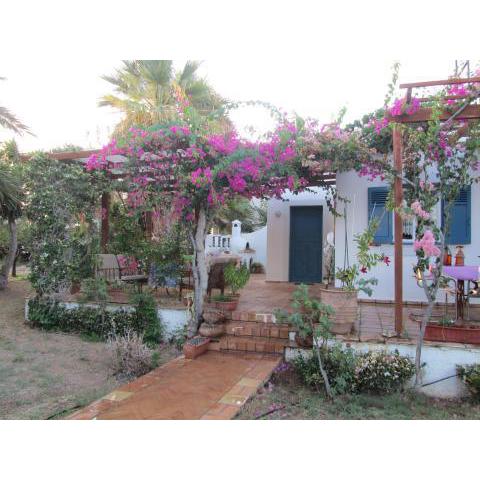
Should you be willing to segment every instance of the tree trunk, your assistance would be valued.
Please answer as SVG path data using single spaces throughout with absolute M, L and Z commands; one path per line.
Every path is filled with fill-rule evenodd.
M 0 290 L 6 289 L 8 282 L 8 278 L 9 274 L 12 269 L 13 264 L 17 251 L 17 232 L 15 219 L 11 217 L 8 221 L 10 240 L 9 250 L 2 267 L 0 271 Z
M 190 235 L 194 251 L 194 256 L 192 264 L 192 269 L 194 284 L 194 310 L 188 326 L 188 337 L 190 338 L 196 335 L 202 319 L 205 295 L 207 290 L 208 282 L 208 271 L 206 261 L 205 245 L 207 229 L 207 218 L 205 209 L 203 207 L 198 210 L 198 216 L 195 231 Z

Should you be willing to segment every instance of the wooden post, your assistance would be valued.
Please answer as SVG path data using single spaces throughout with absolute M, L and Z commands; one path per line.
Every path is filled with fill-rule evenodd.
M 396 209 L 394 213 L 394 260 L 395 272 L 394 280 L 395 292 L 394 296 L 395 304 L 395 330 L 398 336 L 403 333 L 403 220 L 397 209 L 402 206 L 403 196 L 403 187 L 401 178 L 397 177 L 394 184 L 394 199 Z M 393 145 L 394 167 L 399 172 L 403 172 L 402 149 L 402 135 L 400 125 L 395 125 L 393 131 Z
M 101 199 L 101 249 L 102 253 L 106 253 L 107 246 L 109 239 L 109 227 L 110 205 L 110 192 L 103 192 Z

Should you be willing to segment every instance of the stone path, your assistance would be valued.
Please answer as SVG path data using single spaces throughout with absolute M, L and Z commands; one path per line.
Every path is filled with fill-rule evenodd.
M 128 384 L 121 387 L 69 417 L 71 419 L 222 419 L 232 419 L 243 405 L 270 377 L 273 371 L 281 360 L 280 356 L 252 354 L 228 354 L 210 351 L 194 360 L 189 360 L 182 357 L 175 359 Z

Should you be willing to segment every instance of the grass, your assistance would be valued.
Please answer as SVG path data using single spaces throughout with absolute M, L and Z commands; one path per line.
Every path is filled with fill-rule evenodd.
M 299 419 L 311 420 L 315 419 L 344 420 L 406 420 L 421 419 L 425 420 L 472 419 L 480 419 L 480 405 L 465 401 L 453 401 L 434 399 L 410 392 L 396 393 L 383 396 L 363 394 L 342 396 L 337 397 L 333 402 L 329 401 L 324 394 L 312 390 L 302 385 L 296 375 L 275 375 L 271 382 L 246 404 L 237 417 L 239 419 Z
M 36 419 L 59 418 L 66 416 L 77 408 L 88 404 L 112 391 L 121 383 L 121 379 L 113 377 L 109 361 L 111 354 L 108 350 L 106 343 L 93 336 L 69 334 L 58 332 L 47 332 L 31 328 L 24 322 L 24 300 L 31 290 L 28 282 L 18 277 L 10 280 L 8 289 L 0 292 L 0 419 Z M 155 360 L 159 365 L 179 354 L 174 346 L 159 347 Z

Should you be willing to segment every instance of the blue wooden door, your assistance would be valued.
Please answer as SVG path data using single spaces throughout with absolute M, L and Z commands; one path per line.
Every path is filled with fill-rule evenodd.
M 300 207 L 291 207 L 290 212 L 290 248 L 289 271 L 289 281 L 297 283 L 317 283 L 322 281 L 322 276 L 323 208 L 320 206 L 304 206 Z

